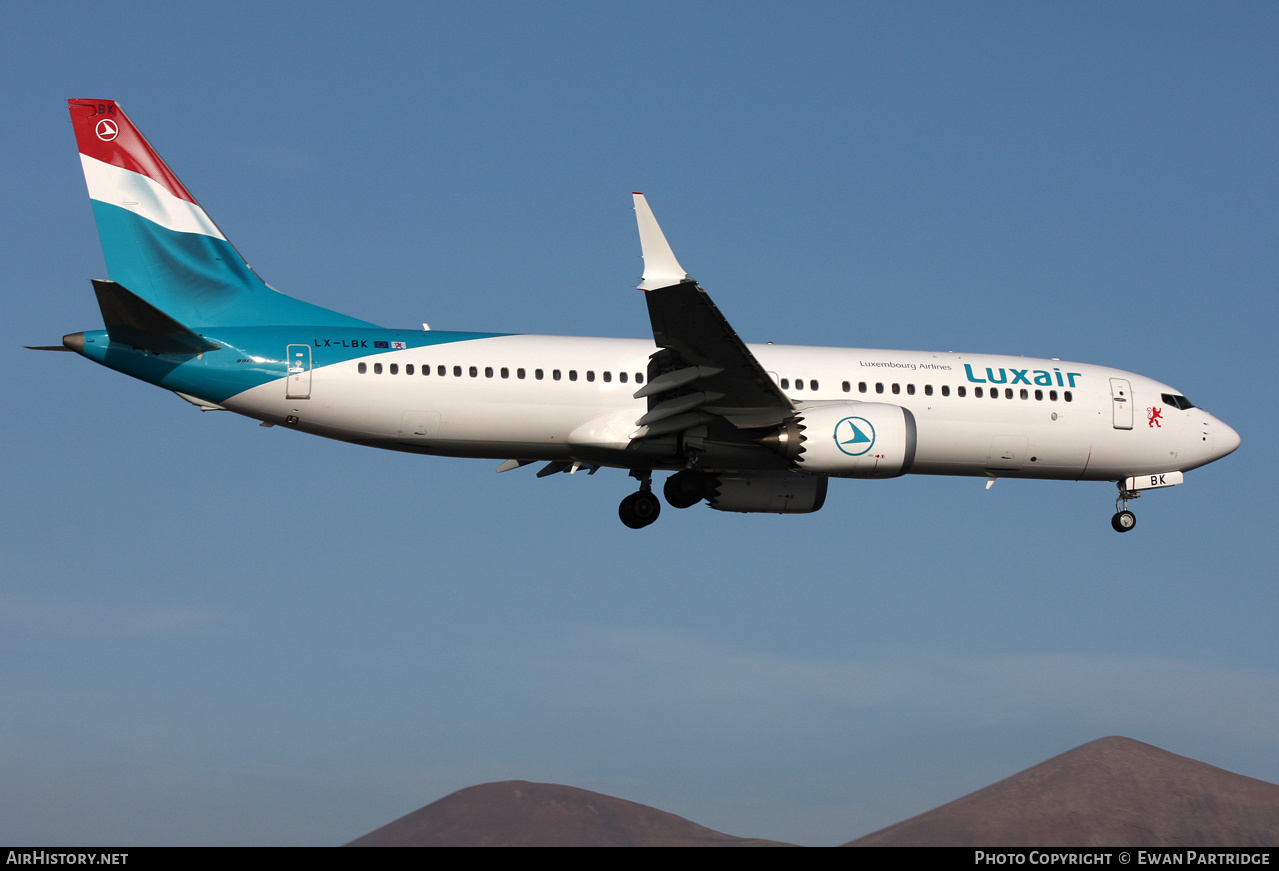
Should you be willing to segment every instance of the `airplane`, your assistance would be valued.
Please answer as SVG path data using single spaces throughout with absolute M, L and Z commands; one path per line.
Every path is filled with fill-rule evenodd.
M 644 267 L 641 282 L 653 332 L 652 340 L 389 329 L 282 294 L 259 278 L 114 101 L 70 99 L 68 105 L 110 279 L 92 281 L 106 329 L 67 334 L 61 345 L 37 349 L 74 351 L 101 365 L 173 392 L 203 410 L 228 410 L 262 422 L 351 443 L 418 454 L 503 460 L 497 472 L 545 462 L 537 476 L 612 468 L 627 470 L 640 486 L 618 506 L 622 523 L 637 530 L 656 521 L 662 504 L 653 491 L 653 473 L 667 471 L 662 494 L 675 509 L 702 503 L 725 512 L 811 513 L 823 507 L 830 478 L 879 479 L 915 474 L 985 477 L 987 489 L 1000 477 L 1113 482 L 1118 488 L 1112 528 L 1127 533 L 1137 521 L 1127 503 L 1144 492 L 1184 483 L 1184 473 L 1226 456 L 1240 446 L 1240 435 L 1168 385 L 1130 372 L 1083 363 L 983 354 L 745 344 L 701 286 L 681 267 L 642 193 L 633 194 Z

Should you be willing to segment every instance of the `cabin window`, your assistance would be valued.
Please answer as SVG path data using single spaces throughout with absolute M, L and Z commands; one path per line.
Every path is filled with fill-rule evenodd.
M 399 369 L 398 364 L 392 362 L 389 366 L 389 374 L 393 375 L 398 374 Z
M 975 398 L 983 398 L 984 392 L 982 387 L 979 386 L 974 388 L 974 394 Z M 962 394 L 963 388 L 960 388 Z
M 892 383 L 891 390 L 894 395 L 900 394 L 901 391 L 900 384 L 896 383 Z
M 789 379 L 783 378 L 780 381 L 780 385 L 783 390 L 789 389 Z
M 850 382 L 846 381 L 842 382 L 842 391 L 846 393 L 851 392 L 851 387 Z
M 858 389 L 859 393 L 867 393 L 868 389 L 868 386 L 866 382 L 859 382 Z
M 611 382 L 612 378 L 611 372 L 607 371 L 604 371 L 602 376 L 605 383 Z
M 524 368 L 517 368 L 516 373 L 517 379 L 524 380 L 526 376 L 526 372 Z
M 804 383 L 802 379 L 796 379 L 795 384 L 795 390 L 804 390 Z
M 1038 401 L 1042 401 L 1044 397 L 1042 390 L 1037 389 L 1035 392 L 1035 399 Z
M 407 375 L 411 375 L 415 374 L 415 368 L 414 364 L 406 364 L 405 368 L 405 372 Z
M 589 382 L 595 382 L 595 372 L 592 370 L 588 370 L 586 373 L 586 380 Z
M 635 383 L 639 384 L 643 383 L 644 379 L 643 373 L 636 372 L 635 377 Z
M 382 374 L 383 368 L 382 364 L 380 362 L 374 364 L 374 374 Z
M 454 377 L 462 377 L 462 367 L 456 364 L 453 368 Z
M 1023 388 L 1020 391 L 1020 398 L 1024 400 L 1029 399 L 1029 393 L 1027 389 Z
M 440 364 L 437 368 L 437 376 L 445 376 L 447 372 L 446 366 Z
M 535 380 L 544 380 L 544 370 L 540 369 L 535 369 Z
M 924 386 L 924 391 L 925 395 L 929 396 L 933 396 L 933 386 L 930 384 Z
M 1058 396 L 1057 391 L 1051 390 L 1049 394 L 1050 401 L 1058 401 Z
M 818 380 L 810 380 L 809 385 L 810 390 L 815 391 L 819 389 Z
M 557 381 L 561 380 L 561 370 L 556 369 L 552 371 L 552 376 L 553 380 Z
M 468 366 L 469 376 L 473 378 L 478 377 L 478 368 L 475 366 Z
M 576 370 L 569 370 L 569 380 L 574 382 L 578 379 L 578 374 Z
M 364 362 L 360 362 L 357 367 L 359 374 L 367 374 L 367 364 Z
M 509 379 L 510 373 L 508 367 L 502 367 L 500 370 L 500 377 L 504 379 Z
M 1005 399 L 1014 399 L 1014 393 L 1012 388 L 1005 388 Z
M 1063 391 L 1063 397 L 1064 401 L 1069 402 L 1073 402 L 1073 396 L 1071 391 Z
M 950 394 L 950 385 L 942 385 L 941 389 L 941 393 L 943 397 L 948 397 Z
M 911 384 L 908 384 L 906 389 L 908 395 L 914 395 L 916 391 L 915 389 L 915 385 Z
M 957 389 L 957 396 L 962 398 L 966 396 L 967 391 L 965 385 L 960 385 Z
M 628 372 L 620 372 L 618 376 L 621 383 L 627 383 L 628 379 Z
M 877 382 L 875 386 L 875 392 L 878 394 L 884 394 L 884 387 L 883 383 Z

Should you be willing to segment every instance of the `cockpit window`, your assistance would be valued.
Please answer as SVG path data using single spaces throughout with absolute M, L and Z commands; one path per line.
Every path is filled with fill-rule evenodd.
M 1173 394 L 1162 394 L 1162 399 L 1165 404 L 1171 405 L 1176 408 L 1183 410 L 1187 410 L 1195 407 L 1185 396 Z

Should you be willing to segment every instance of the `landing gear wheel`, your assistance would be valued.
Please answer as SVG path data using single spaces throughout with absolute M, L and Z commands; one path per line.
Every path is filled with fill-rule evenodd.
M 1129 531 L 1136 525 L 1135 515 L 1128 508 L 1129 500 L 1139 498 L 1141 493 L 1135 490 L 1129 490 L 1125 488 L 1125 480 L 1116 481 L 1119 492 L 1115 505 L 1117 513 L 1112 517 L 1112 528 L 1121 533 Z
M 1126 509 L 1116 513 L 1112 518 L 1112 526 L 1116 531 L 1121 533 L 1129 531 L 1135 526 L 1136 520 L 1134 513 Z
M 688 508 L 696 504 L 706 497 L 706 478 L 704 473 L 686 469 L 669 476 L 664 484 L 663 491 L 666 501 L 673 507 L 680 509 Z
M 632 494 L 623 499 L 619 507 L 619 516 L 624 525 L 633 529 L 643 528 L 653 523 L 659 517 L 661 504 L 657 497 L 648 491 L 641 491 Z

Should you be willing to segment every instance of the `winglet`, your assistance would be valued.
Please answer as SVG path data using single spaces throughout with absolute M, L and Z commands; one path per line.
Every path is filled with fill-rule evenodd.
M 678 284 L 690 277 L 685 270 L 680 266 L 643 194 L 635 191 L 633 195 L 644 263 L 644 272 L 638 288 L 646 291 Z

